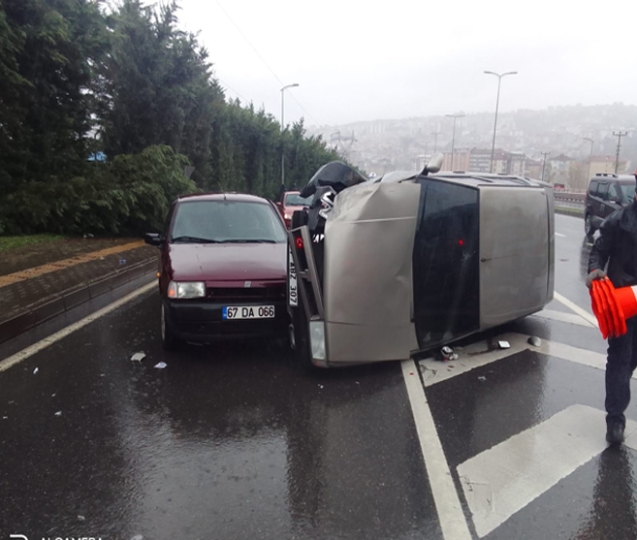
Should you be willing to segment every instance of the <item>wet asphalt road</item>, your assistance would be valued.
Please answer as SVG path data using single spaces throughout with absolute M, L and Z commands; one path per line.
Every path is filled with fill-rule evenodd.
M 29 537 L 94 535 L 110 539 L 128 539 L 140 534 L 146 539 L 339 538 L 441 538 L 399 365 L 391 364 L 307 376 L 293 365 L 290 355 L 262 346 L 191 347 L 175 355 L 162 352 L 158 327 L 159 299 L 154 292 L 62 340 L 45 351 L 0 374 L 0 483 L 3 487 L 0 520 L 2 533 L 22 533 Z M 144 350 L 148 357 L 140 363 L 130 362 L 131 353 Z M 162 360 L 169 366 L 162 370 L 152 367 Z
M 289 353 L 263 343 L 188 348 L 177 354 L 164 353 L 159 343 L 158 298 L 154 291 L 131 302 L 0 374 L 0 540 L 19 533 L 32 538 L 93 536 L 105 539 L 179 539 L 306 538 L 443 539 L 399 363 L 394 363 L 306 375 L 295 366 Z M 577 403 L 603 410 L 603 370 L 527 350 L 429 387 L 425 392 L 472 537 L 478 537 L 456 467 Z M 530 502 L 484 538 L 493 539 L 637 539 L 637 451 L 627 448 L 606 449 Z M 583 220 L 556 215 L 556 291 L 586 310 L 590 302 L 583 282 L 589 247 L 583 240 Z M 532 317 L 505 328 L 600 353 L 606 352 L 598 329 Z M 130 355 L 141 350 L 148 356 L 140 363 L 130 362 Z M 637 400 L 632 403 L 626 416 L 637 421 Z M 567 313 L 565 305 L 553 301 L 549 309 Z M 165 370 L 153 367 L 163 360 Z

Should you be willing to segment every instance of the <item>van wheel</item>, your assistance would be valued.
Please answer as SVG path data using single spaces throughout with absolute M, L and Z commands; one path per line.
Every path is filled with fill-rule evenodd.
M 592 219 L 591 217 L 588 213 L 585 217 L 585 233 L 588 238 L 592 239 L 594 235 L 595 231 L 595 229 L 592 224 Z
M 174 351 L 178 349 L 182 342 L 175 333 L 170 323 L 166 317 L 164 304 L 162 301 L 161 310 L 161 331 L 162 345 L 165 350 L 170 352 Z

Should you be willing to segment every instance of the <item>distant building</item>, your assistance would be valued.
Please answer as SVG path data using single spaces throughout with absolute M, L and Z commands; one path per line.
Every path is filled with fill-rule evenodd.
M 533 160 L 527 158 L 525 164 L 525 171 L 524 176 L 535 179 L 541 179 L 542 175 L 542 170 L 543 162 L 540 160 Z
M 615 156 L 607 155 L 595 155 L 591 157 L 589 165 L 589 176 L 593 176 L 596 174 L 601 174 L 605 173 L 609 174 L 615 172 Z M 618 163 L 618 173 L 625 173 L 627 164 L 626 160 L 620 159 Z
M 475 148 L 472 149 L 470 158 L 469 169 L 472 172 L 490 172 L 491 152 L 492 151 L 484 149 Z
M 508 174 L 523 175 L 525 170 L 526 154 L 519 152 L 508 152 L 501 149 L 496 149 L 493 155 L 493 173 L 500 174 Z M 480 172 L 487 173 L 491 172 L 491 150 L 477 148 L 473 148 L 471 152 L 469 167 L 470 172 Z
M 527 159 L 525 154 L 520 152 L 510 152 L 508 159 L 508 174 L 520 176 L 525 176 L 526 164 Z
M 453 164 L 452 161 L 452 157 L 451 153 L 444 153 L 444 160 L 442 170 L 449 171 L 470 171 L 470 164 L 471 150 L 467 149 L 455 149 L 453 156 Z

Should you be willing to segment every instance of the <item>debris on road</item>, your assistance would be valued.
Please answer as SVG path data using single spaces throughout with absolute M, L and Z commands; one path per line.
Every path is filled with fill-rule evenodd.
M 138 353 L 133 354 L 131 358 L 131 361 L 142 361 L 146 356 L 144 352 L 136 352 Z
M 486 381 L 486 377 L 484 376 L 480 376 L 479 375 L 478 380 L 482 381 Z
M 40 368 L 36 367 L 33 372 L 34 375 L 38 373 L 39 369 Z
M 77 516 L 77 517 L 79 521 L 85 521 L 86 518 L 84 516 L 80 515 Z
M 507 341 L 498 341 L 498 345 L 500 349 L 509 349 L 511 346 L 509 342 Z
M 62 411 L 59 411 L 55 413 L 55 416 L 60 416 L 62 415 Z
M 158 362 L 154 367 L 158 369 L 163 369 L 167 367 L 167 364 L 164 362 Z
M 536 347 L 540 347 L 542 342 L 540 338 L 536 336 L 531 336 L 530 338 L 529 336 L 528 343 L 531 345 Z
M 444 362 L 448 361 L 457 360 L 458 356 L 451 347 L 447 346 L 444 346 L 440 351 L 440 361 L 444 361 Z

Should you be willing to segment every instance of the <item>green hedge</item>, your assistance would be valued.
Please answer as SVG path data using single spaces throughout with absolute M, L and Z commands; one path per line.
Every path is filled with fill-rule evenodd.
M 168 146 L 150 146 L 137 155 L 119 155 L 110 162 L 87 163 L 84 175 L 72 178 L 54 178 L 48 182 L 24 182 L 20 189 L 4 199 L 0 208 L 0 234 L 31 234 L 44 232 L 66 234 L 124 234 L 133 235 L 161 227 L 170 204 L 178 195 L 198 191 L 195 184 L 184 176 L 184 167 L 189 164 L 187 158 L 175 152 Z

